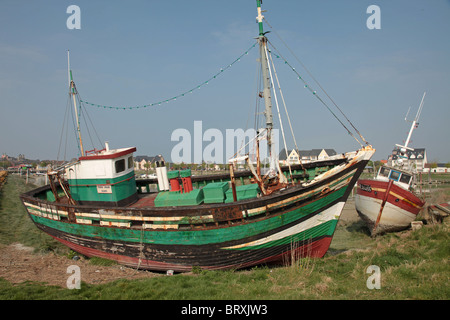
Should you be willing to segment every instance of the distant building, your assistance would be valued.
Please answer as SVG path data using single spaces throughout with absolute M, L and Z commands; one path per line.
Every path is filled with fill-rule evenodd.
M 161 155 L 156 155 L 158 156 L 137 156 L 134 158 L 135 168 L 135 169 L 140 170 L 146 170 L 146 164 L 149 164 L 149 169 L 151 166 L 155 166 L 156 161 L 160 161 L 163 159 Z
M 444 163 L 437 163 L 437 166 L 434 168 L 430 168 L 429 170 L 434 173 L 450 173 L 450 167 L 448 167 L 448 164 Z
M 296 150 L 288 150 L 286 157 L 286 149 L 283 149 L 279 155 L 279 159 L 280 165 L 296 164 L 302 163 L 319 160 L 324 160 L 328 158 L 337 154 L 334 149 L 321 149 L 301 150 L 300 149 L 298 153 Z
M 392 153 L 388 158 L 388 165 L 392 165 L 393 161 L 397 161 L 401 158 L 404 162 L 406 167 L 417 170 L 417 172 L 427 172 L 429 168 L 426 168 L 427 160 L 427 156 L 425 148 L 416 148 L 413 150 L 408 150 L 403 154 L 398 146 L 392 152 Z

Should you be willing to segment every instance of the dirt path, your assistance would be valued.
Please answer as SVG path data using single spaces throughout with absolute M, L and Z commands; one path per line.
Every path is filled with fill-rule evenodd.
M 162 274 L 140 271 L 119 265 L 109 266 L 96 266 L 83 259 L 75 261 L 62 256 L 58 256 L 54 254 L 37 254 L 33 253 L 33 248 L 23 246 L 22 244 L 17 243 L 9 245 L 0 245 L 0 278 L 3 278 L 12 283 L 19 283 L 27 281 L 40 282 L 63 287 L 67 287 L 67 280 L 73 273 L 67 273 L 67 268 L 72 265 L 76 265 L 80 267 L 81 277 L 81 281 L 90 284 L 98 284 L 105 283 L 120 279 L 135 279 L 162 276 Z
M 340 225 L 341 224 L 349 224 L 355 222 L 360 221 L 360 219 L 355 208 L 355 203 L 353 199 L 349 199 L 345 204 L 339 220 Z

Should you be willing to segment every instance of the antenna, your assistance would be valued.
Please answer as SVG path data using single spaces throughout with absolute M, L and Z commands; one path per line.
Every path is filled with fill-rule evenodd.
M 422 111 L 424 99 L 426 94 L 426 92 L 424 92 L 421 102 L 421 103 L 418 110 L 415 120 L 416 122 L 418 121 Z
M 409 122 L 407 119 L 408 116 L 410 111 L 411 107 L 409 107 L 407 113 L 405 117 L 405 121 L 408 122 Z
M 68 68 L 68 79 L 69 89 L 71 86 L 70 71 L 70 54 L 69 50 L 67 50 L 67 54 Z

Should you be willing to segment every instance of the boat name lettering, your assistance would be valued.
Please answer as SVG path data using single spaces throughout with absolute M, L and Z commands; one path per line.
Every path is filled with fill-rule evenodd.
M 360 189 L 367 192 L 371 192 L 372 190 L 371 186 L 370 185 L 360 184 Z
M 97 192 L 101 194 L 111 194 L 112 192 L 111 185 L 97 185 Z

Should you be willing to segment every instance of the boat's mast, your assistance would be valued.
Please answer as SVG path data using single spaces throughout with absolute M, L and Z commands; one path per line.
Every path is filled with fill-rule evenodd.
M 418 125 L 418 121 L 423 107 L 423 103 L 426 93 L 427 92 L 424 92 L 417 114 L 413 122 L 412 123 L 409 133 L 404 146 L 407 148 L 410 141 L 411 136 L 413 131 Z
M 257 0 L 257 21 L 259 25 L 259 39 L 258 37 L 260 52 L 260 61 L 262 70 L 263 82 L 263 95 L 265 103 L 265 110 L 264 114 L 266 119 L 267 136 L 268 140 L 268 145 L 269 151 L 271 156 L 274 156 L 272 152 L 272 142 L 271 140 L 273 124 L 272 106 L 271 91 L 271 86 L 267 56 L 266 51 L 267 38 L 265 37 L 263 29 L 263 17 L 261 7 L 261 0 Z
M 82 142 L 80 126 L 79 118 L 76 101 L 76 90 L 72 75 L 72 71 L 70 69 L 70 60 L 69 49 L 68 52 L 68 70 L 69 90 L 69 95 L 72 95 L 74 108 L 75 112 L 77 126 L 77 130 L 79 141 L 81 156 L 84 156 L 83 144 Z

